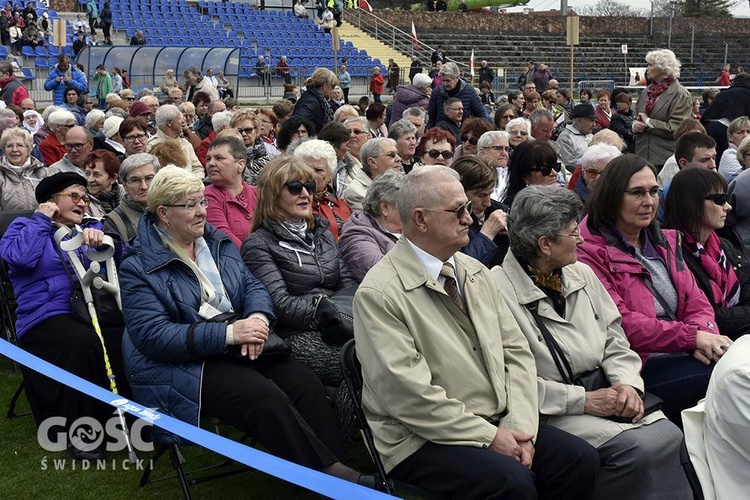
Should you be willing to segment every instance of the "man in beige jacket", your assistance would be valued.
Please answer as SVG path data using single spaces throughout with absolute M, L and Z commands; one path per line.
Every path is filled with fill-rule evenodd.
M 538 406 L 534 362 L 526 341 L 499 294 L 490 273 L 481 263 L 457 252 L 468 243 L 471 218 L 467 198 L 454 170 L 436 165 L 413 170 L 406 178 L 399 192 L 399 209 L 404 235 L 393 249 L 367 274 L 356 295 L 353 314 L 356 343 L 364 380 L 363 406 L 374 435 L 376 447 L 390 476 L 427 490 L 437 496 L 454 498 L 573 499 L 590 498 L 600 462 L 594 449 L 578 438 L 538 422 Z

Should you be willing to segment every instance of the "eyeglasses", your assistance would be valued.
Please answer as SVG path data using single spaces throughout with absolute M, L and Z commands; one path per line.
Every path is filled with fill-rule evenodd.
M 127 179 L 126 184 L 130 186 L 140 186 L 144 181 L 146 185 L 149 186 L 153 180 L 154 177 L 155 176 L 151 175 L 144 178 L 136 177 L 134 177 Z
M 166 207 L 171 207 L 184 208 L 189 211 L 195 211 L 198 206 L 205 209 L 208 205 L 208 199 L 203 198 L 200 200 L 192 200 L 182 204 L 162 205 Z
M 74 124 L 62 124 L 58 126 L 63 127 L 64 127 L 69 129 L 75 127 L 73 126 L 77 126 L 73 123 Z
M 64 146 L 68 151 L 81 151 L 90 141 L 88 141 L 83 143 L 75 144 L 66 143 Z
M 309 194 L 314 194 L 316 191 L 316 183 L 313 181 L 302 182 L 298 181 L 292 181 L 285 183 L 285 185 L 291 195 L 296 196 L 301 194 L 303 187 L 307 192 Z
M 726 193 L 718 193 L 714 194 L 706 195 L 703 199 L 711 201 L 720 207 L 728 203 L 729 195 Z
M 128 97 L 124 98 L 124 100 L 130 101 L 132 101 L 130 102 L 135 101 L 135 97 Z
M 135 135 L 131 135 L 124 137 L 124 141 L 125 140 L 129 142 L 142 142 L 146 140 L 148 136 L 146 135 L 148 134 L 137 134 Z
M 400 157 L 399 153 L 396 151 L 390 151 L 392 152 L 385 153 L 377 156 L 377 157 L 381 157 L 386 156 L 392 158 Z
M 472 201 L 467 201 L 467 202 L 452 210 L 448 209 L 424 209 L 430 211 L 440 211 L 455 214 L 458 220 L 462 220 L 467 213 L 471 213 L 472 207 Z
M 476 145 L 478 143 L 478 139 L 474 137 L 470 137 L 466 135 L 462 135 L 461 138 L 462 142 L 466 143 L 467 142 L 472 145 Z
M 563 236 L 570 236 L 576 238 L 580 237 L 581 233 L 581 229 L 577 226 L 572 232 L 568 233 L 561 233 L 558 235 Z
M 603 172 L 598 170 L 594 168 L 589 168 L 585 170 L 585 174 L 589 177 L 591 178 L 595 178 L 602 174 Z
M 543 176 L 549 176 L 554 169 L 555 172 L 559 172 L 561 168 L 561 162 L 556 163 L 542 166 L 536 166 L 530 169 L 532 172 L 536 171 L 540 172 Z
M 492 149 L 498 151 L 510 152 L 511 148 L 509 146 L 493 145 L 491 146 L 486 146 L 488 147 L 482 149 Z
M 240 134 L 245 135 L 249 135 L 255 131 L 257 129 L 254 127 L 247 127 L 245 128 L 238 128 L 237 130 Z
M 350 135 L 359 135 L 366 134 L 369 132 L 359 129 L 352 129 L 350 130 L 349 131 Z
M 441 156 L 445 159 L 449 159 L 453 157 L 454 153 L 450 150 L 438 151 L 440 150 L 429 150 L 427 153 L 431 158 L 436 159 L 440 156 Z
M 627 194 L 636 198 L 640 199 L 644 199 L 648 194 L 652 198 L 657 198 L 659 195 L 659 187 L 654 187 L 648 190 L 641 188 L 637 188 L 623 191 Z
M 61 192 L 55 196 L 65 196 L 70 197 L 71 201 L 75 204 L 77 204 L 81 201 L 83 201 L 85 205 L 89 205 L 91 201 L 90 197 L 87 195 L 81 195 L 77 193 Z
M 526 136 L 528 135 L 528 131 L 524 130 L 513 130 L 508 133 L 511 135 L 515 135 Z

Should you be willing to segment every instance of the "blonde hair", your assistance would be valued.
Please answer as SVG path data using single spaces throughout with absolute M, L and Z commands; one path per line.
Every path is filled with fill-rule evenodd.
M 333 87 L 338 84 L 338 80 L 335 74 L 330 70 L 326 68 L 316 68 L 311 76 L 305 81 L 305 87 L 318 89 L 322 87 L 326 84 L 329 84 Z
M 193 174 L 184 169 L 173 166 L 167 166 L 160 169 L 156 174 L 149 188 L 147 202 L 148 213 L 156 214 L 156 209 L 160 206 L 176 204 L 181 198 L 195 192 L 202 192 L 204 188 L 202 181 Z
M 181 144 L 178 139 L 169 139 L 153 146 L 149 152 L 151 154 L 157 157 L 161 165 L 174 165 L 186 169 L 188 161 L 186 155 L 182 149 Z
M 287 218 L 278 206 L 278 201 L 286 183 L 294 181 L 306 182 L 314 180 L 315 171 L 299 158 L 283 156 L 270 161 L 262 170 L 258 178 L 257 191 L 258 196 L 253 223 L 252 232 L 262 227 L 265 221 L 281 223 Z M 311 213 L 307 220 L 308 224 L 308 231 L 312 231 L 314 227 L 314 219 Z
M 232 119 L 230 123 L 230 127 L 235 128 L 239 123 L 249 120 L 253 122 L 258 130 L 258 136 L 260 133 L 260 119 L 256 113 L 252 111 L 246 110 L 242 110 L 233 114 Z

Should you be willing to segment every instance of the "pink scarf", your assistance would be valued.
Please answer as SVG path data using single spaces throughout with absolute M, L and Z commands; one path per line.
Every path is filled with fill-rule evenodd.
M 710 279 L 711 291 L 710 301 L 722 307 L 732 307 L 738 303 L 740 289 L 737 277 L 721 246 L 719 238 L 713 231 L 706 241 L 705 246 L 696 240 L 689 234 L 685 232 L 683 242 L 685 247 L 692 255 L 700 260 L 701 266 Z
M 650 116 L 650 114 L 654 106 L 656 99 L 676 80 L 672 77 L 668 77 L 663 80 L 659 82 L 652 81 L 649 85 L 647 89 L 647 96 L 645 106 L 645 110 L 646 114 Z

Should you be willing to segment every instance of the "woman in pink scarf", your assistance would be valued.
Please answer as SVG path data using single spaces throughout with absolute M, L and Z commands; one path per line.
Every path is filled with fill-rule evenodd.
M 692 109 L 692 100 L 688 91 L 679 84 L 680 63 L 671 50 L 663 49 L 650 52 L 646 55 L 647 73 L 650 83 L 645 92 L 642 93 L 636 104 L 636 119 L 631 126 L 635 136 L 636 154 L 645 158 L 659 170 L 674 152 L 676 141 L 673 134 L 682 121 L 690 116 Z
M 732 208 L 728 201 L 727 184 L 722 176 L 713 171 L 700 168 L 688 168 L 677 173 L 673 179 L 666 199 L 664 227 L 680 230 L 683 234 L 682 249 L 685 262 L 714 309 L 717 325 L 721 333 L 733 339 L 750 331 L 750 277 L 744 252 L 729 239 L 720 238 L 716 232 L 724 227 L 727 216 Z

